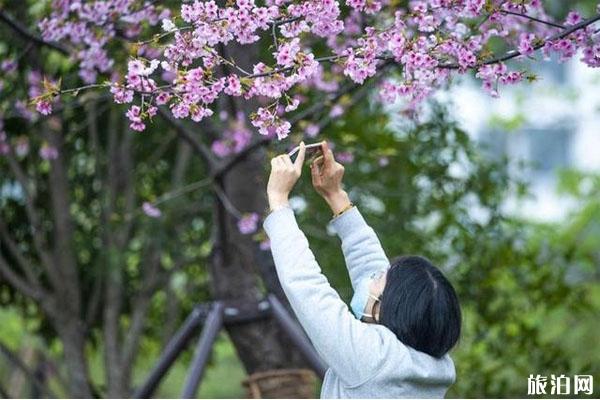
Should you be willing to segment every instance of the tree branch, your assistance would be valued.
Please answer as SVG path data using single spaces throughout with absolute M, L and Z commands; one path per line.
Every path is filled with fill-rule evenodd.
M 63 133 L 59 131 L 63 126 L 61 122 L 59 127 L 55 129 L 48 127 L 45 136 L 49 143 L 58 150 L 58 157 L 50 161 L 50 167 L 48 178 L 53 219 L 54 255 L 56 262 L 56 268 L 59 272 L 62 279 L 56 288 L 58 294 L 66 301 L 65 306 L 72 307 L 72 311 L 75 315 L 79 315 L 81 308 L 80 278 L 78 273 L 76 257 L 73 250 L 73 237 L 74 225 L 70 211 L 71 202 L 69 181 L 65 159 L 66 149 L 64 143 Z
M 29 282 L 34 285 L 39 285 L 39 280 L 30 261 L 25 259 L 25 258 L 21 251 L 19 250 L 17 245 L 14 241 L 9 234 L 6 226 L 0 217 L 0 243 L 3 241 L 6 245 L 10 254 L 15 260 L 19 264 L 20 268 L 25 274 Z
M 515 12 L 507 10 L 500 10 L 499 12 L 510 15 L 521 17 L 535 22 L 554 27 L 562 29 L 567 29 L 564 25 L 558 24 L 551 21 L 548 21 L 544 20 L 525 14 Z
M 4 22 L 8 26 L 25 39 L 41 47 L 48 47 L 57 51 L 58 51 L 64 55 L 69 55 L 68 49 L 57 43 L 52 42 L 48 42 L 32 33 L 24 26 L 9 16 L 4 10 L 0 10 L 0 21 Z
M 46 384 L 39 379 L 11 349 L 7 346 L 4 343 L 0 342 L 0 352 L 8 359 L 10 363 L 18 369 L 22 371 L 25 375 L 38 390 L 43 393 L 49 398 L 57 398 L 56 396 Z
M 229 214 L 238 219 L 242 218 L 242 214 L 233 204 L 224 191 L 221 187 L 219 183 L 215 183 L 212 187 L 218 198 L 225 209 Z
M 541 49 L 547 42 L 562 39 L 579 30 L 583 29 L 592 24 L 600 20 L 600 14 L 595 16 L 570 27 L 544 40 L 540 43 L 533 47 L 535 51 Z M 510 60 L 521 55 L 520 51 L 514 49 L 501 56 L 485 61 L 479 62 L 471 68 L 478 68 L 485 65 L 490 65 Z M 437 68 L 446 69 L 457 69 L 461 67 L 457 64 L 442 64 L 437 66 Z
M 6 155 L 10 169 L 20 185 L 25 195 L 25 209 L 27 217 L 31 226 L 29 230 L 32 237 L 34 246 L 47 273 L 50 281 L 56 287 L 60 284 L 61 280 L 60 276 L 55 268 L 55 264 L 46 246 L 46 241 L 44 237 L 40 218 L 35 206 L 35 194 L 29 189 L 29 181 L 27 176 L 14 156 L 12 148 L 11 147 Z
M 217 163 L 208 148 L 196 138 L 194 134 L 188 130 L 185 126 L 173 117 L 161 107 L 159 107 L 158 112 L 164 120 L 170 124 L 175 130 L 178 136 L 188 143 L 189 143 L 196 153 L 200 155 L 205 162 L 209 170 L 212 171 L 215 167 Z
M 29 283 L 22 279 L 19 275 L 14 272 L 12 268 L 0 253 L 0 275 L 4 277 L 8 283 L 21 293 L 31 298 L 37 302 L 42 301 L 44 296 L 42 291 L 39 287 L 35 287 L 33 284 Z

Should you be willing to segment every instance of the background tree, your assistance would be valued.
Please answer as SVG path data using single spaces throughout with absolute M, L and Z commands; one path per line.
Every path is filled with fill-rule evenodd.
M 531 372 L 527 368 L 557 366 L 584 373 L 591 365 L 574 369 L 565 349 L 503 369 L 522 348 L 544 348 L 540 337 L 546 315 L 517 317 L 522 307 L 532 307 L 530 298 L 505 296 L 527 283 L 551 307 L 573 307 L 586 296 L 566 285 L 559 268 L 562 252 L 552 253 L 540 261 L 540 243 L 522 249 L 521 225 L 503 216 L 498 206 L 511 188 L 503 166 L 483 161 L 469 140 L 442 108 L 434 107 L 416 124 L 390 128 L 388 114 L 370 105 L 378 104 L 373 90 L 385 75 L 381 93 L 387 99 L 404 96 L 413 109 L 431 93 L 426 88 L 444 86 L 454 68 L 463 73 L 475 68 L 486 89 L 495 94 L 497 82 L 515 83 L 528 75 L 517 69 L 510 72 L 497 62 L 541 48 L 568 58 L 574 46 L 588 49 L 586 61 L 593 66 L 597 57 L 591 19 L 585 20 L 571 13 L 565 22 L 552 19 L 534 2 L 466 2 L 461 10 L 411 5 L 406 31 L 397 23 L 374 36 L 363 28 L 374 20 L 391 21 L 395 11 L 409 9 L 407 3 L 349 2 L 340 9 L 340 20 L 359 29 L 333 45 L 313 37 L 323 23 L 337 25 L 335 12 L 316 17 L 311 7 L 334 3 L 306 1 L 307 9 L 269 16 L 270 29 L 254 43 L 215 43 L 208 52 L 199 80 L 230 92 L 200 104 L 177 98 L 194 95 L 198 85 L 151 86 L 149 75 L 158 72 L 156 50 L 171 46 L 172 27 L 165 11 L 180 12 L 179 2 L 156 8 L 153 3 L 133 2 L 127 11 L 104 9 L 100 2 L 85 18 L 72 3 L 4 2 L 0 15 L 5 41 L 2 47 L 2 188 L 0 220 L 2 291 L 4 304 L 19 304 L 31 318 L 41 321 L 36 330 L 61 347 L 69 396 L 129 396 L 132 386 L 132 373 L 143 337 L 166 338 L 196 300 L 233 298 L 254 303 L 268 290 L 282 296 L 258 221 L 266 206 L 263 190 L 267 151 L 280 152 L 302 137 L 321 135 L 337 144 L 337 157 L 348 163 L 351 194 L 377 228 L 389 253 L 421 252 L 445 267 L 459 286 L 468 318 L 466 341 L 477 342 L 456 354 L 464 371 L 487 371 L 482 381 L 456 385 L 456 393 L 523 393 L 520 379 Z M 303 361 L 271 320 L 234 327 L 228 332 L 247 373 L 303 365 Z M 348 297 L 348 286 L 339 266 L 339 252 L 321 228 L 330 215 L 308 194 L 305 199 L 312 212 L 299 215 L 335 284 Z M 468 32 L 489 32 L 501 18 L 510 28 L 503 44 L 491 40 L 478 50 L 466 48 L 473 34 L 457 38 L 436 22 L 442 47 L 420 42 L 432 35 L 418 22 L 454 13 L 464 18 Z M 105 378 L 98 386 L 89 374 L 90 348 L 103 353 Z M 313 51 L 351 48 L 356 55 L 338 54 L 322 60 L 323 73 L 309 60 Z M 282 38 L 275 28 L 299 25 L 306 18 L 311 33 Z M 285 87 L 300 77 L 303 65 L 314 73 L 288 97 Z M 279 58 L 294 45 L 294 36 L 302 36 L 304 49 L 287 60 Z M 263 59 L 274 65 L 272 52 L 282 65 L 244 75 Z M 78 21 L 91 29 L 93 40 L 76 41 Z M 173 72 L 189 84 L 193 70 L 179 63 Z M 255 90 L 262 94 L 274 85 L 277 96 L 266 102 L 263 96 L 239 96 Z M 26 98 L 35 98 L 37 111 L 51 116 L 40 117 L 27 108 Z M 393 34 L 399 46 L 391 50 L 380 43 Z M 178 117 L 200 118 L 211 110 L 215 115 L 193 124 Z M 86 92 L 84 88 L 111 87 L 112 99 L 102 91 Z M 476 206 L 487 216 L 480 222 L 469 211 Z M 242 94 L 237 92 L 235 82 L 224 81 L 239 73 Z M 502 358 L 506 340 L 514 345 L 509 357 Z M 113 103 L 134 102 L 123 119 L 125 109 Z M 290 134 L 292 138 L 279 144 L 272 139 Z M 70 34 L 58 29 L 70 22 Z M 252 122 L 265 136 L 253 134 Z M 251 3 L 228 5 L 239 10 Z M 422 65 L 413 58 L 429 56 Z M 508 371 L 501 379 L 494 375 L 500 370 Z M 159 96 L 171 97 L 163 106 Z M 431 73 L 437 67 L 440 82 Z M 41 20 L 41 35 L 34 27 Z M 214 56 L 215 67 L 206 66 Z M 298 192 L 311 193 L 305 185 Z

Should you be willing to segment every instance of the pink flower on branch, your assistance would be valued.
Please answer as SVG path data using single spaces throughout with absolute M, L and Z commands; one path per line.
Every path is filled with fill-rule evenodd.
M 54 147 L 48 144 L 49 143 L 44 143 L 40 149 L 39 152 L 40 157 L 45 160 L 54 160 L 58 158 L 58 150 Z
M 36 104 L 36 110 L 43 115 L 47 115 L 51 114 L 52 110 L 52 106 L 50 102 L 46 100 L 38 100 Z
M 250 234 L 256 232 L 258 224 L 259 218 L 259 214 L 252 212 L 254 213 L 246 213 L 239 219 L 237 223 L 240 233 L 245 234 Z
M 510 72 L 505 62 L 512 58 L 531 57 L 540 49 L 547 55 L 557 54 L 562 62 L 583 51 L 582 61 L 592 67 L 600 67 L 599 38 L 592 24 L 600 19 L 600 15 L 587 19 L 572 11 L 562 23 L 548 16 L 541 1 L 493 0 L 432 0 L 410 1 L 405 8 L 381 0 L 311 0 L 300 2 L 239 0 L 223 4 L 213 1 L 184 2 L 174 14 L 182 17 L 172 20 L 170 10 L 158 3 L 140 7 L 136 1 L 106 0 L 96 7 L 86 3 L 64 9 L 55 2 L 53 12 L 39 24 L 44 40 L 68 44 L 79 64 L 80 74 L 84 82 L 93 82 L 116 69 L 113 53 L 130 48 L 122 36 L 139 41 L 134 57 L 128 60 L 123 80 L 108 85 L 116 103 L 131 103 L 138 98 L 140 106 L 131 107 L 127 113 L 132 130 L 142 131 L 159 105 L 167 105 L 175 118 L 200 121 L 211 116 L 219 96 L 233 96 L 274 105 L 259 107 L 250 119 L 261 135 L 287 137 L 292 128 L 285 114 L 297 112 L 295 89 L 331 92 L 339 89 L 345 77 L 360 86 L 392 64 L 396 65 L 395 79 L 381 85 L 380 100 L 387 101 L 404 98 L 409 109 L 414 109 L 437 90 L 446 87 L 453 75 L 474 71 L 488 93 L 497 97 L 500 85 L 521 83 L 526 72 L 512 66 Z M 242 49 L 262 38 L 272 44 L 271 49 L 252 66 L 244 67 L 221 49 L 234 42 Z M 490 54 L 491 40 L 501 40 L 511 50 L 505 54 Z M 50 113 L 51 104 L 40 101 L 35 105 L 42 114 Z M 228 147 L 218 140 L 213 143 L 216 153 L 224 154 Z M 224 76 L 223 65 L 229 70 Z M 332 117 L 339 111 L 334 107 Z
M 149 202 L 144 202 L 142 206 L 143 213 L 152 218 L 158 218 L 162 216 L 162 214 L 161 210 L 151 203 Z

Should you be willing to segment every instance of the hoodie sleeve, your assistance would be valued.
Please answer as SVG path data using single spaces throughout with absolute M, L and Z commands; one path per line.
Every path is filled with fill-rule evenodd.
M 270 239 L 273 258 L 282 287 L 298 319 L 318 352 L 327 364 L 346 385 L 351 386 L 362 384 L 371 378 L 378 370 L 379 365 L 382 361 L 383 339 L 376 328 L 356 319 L 323 274 L 309 246 L 307 239 L 298 226 L 293 211 L 289 208 L 284 208 L 273 212 L 265 219 L 264 228 Z
M 342 249 L 351 281 L 353 289 L 356 290 L 357 284 L 363 279 L 367 278 L 375 272 L 388 268 L 390 264 L 388 259 L 374 230 L 367 224 L 357 207 L 353 207 L 338 217 L 333 219 L 330 223 L 330 225 L 340 238 L 342 242 Z

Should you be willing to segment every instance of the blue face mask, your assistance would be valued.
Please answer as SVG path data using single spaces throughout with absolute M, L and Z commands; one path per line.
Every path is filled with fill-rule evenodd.
M 379 301 L 379 298 L 375 296 L 370 293 L 370 286 L 373 281 L 380 278 L 385 271 L 380 271 L 375 273 L 370 277 L 366 279 L 361 280 L 358 284 L 351 301 L 350 305 L 353 313 L 358 320 L 361 320 L 363 317 L 374 318 L 372 314 L 365 312 L 365 310 L 369 297 L 376 301 Z

